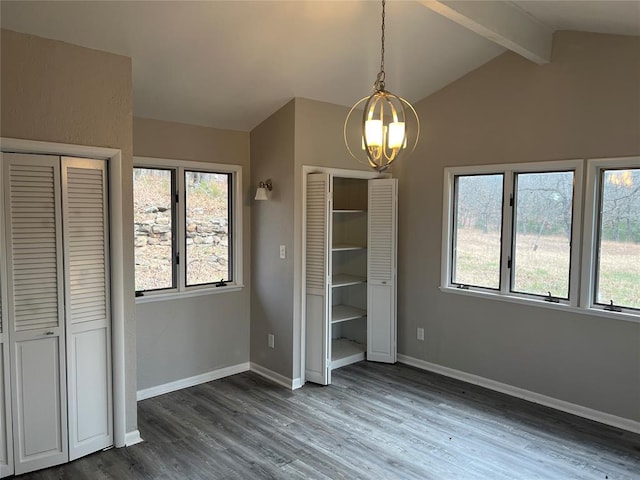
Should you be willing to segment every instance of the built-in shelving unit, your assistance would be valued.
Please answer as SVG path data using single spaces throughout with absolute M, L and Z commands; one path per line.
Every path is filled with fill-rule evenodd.
M 334 177 L 333 182 L 332 240 L 331 289 L 332 304 L 331 313 L 331 328 L 332 346 L 331 365 L 333 369 L 362 360 L 366 351 L 366 288 L 367 266 L 366 262 L 367 222 L 367 181 L 349 178 Z
M 306 178 L 305 231 L 305 321 L 306 331 L 305 376 L 306 380 L 326 385 L 331 383 L 331 370 L 364 360 L 392 363 L 396 362 L 395 265 L 395 248 L 397 180 L 389 178 L 375 178 L 370 174 L 344 171 L 345 176 L 332 173 L 308 173 Z

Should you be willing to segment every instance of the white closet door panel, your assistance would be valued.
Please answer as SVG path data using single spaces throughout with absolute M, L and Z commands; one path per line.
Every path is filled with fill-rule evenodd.
M 59 171 L 57 167 L 58 157 L 27 155 L 5 154 L 5 174 L 8 187 L 5 197 L 7 216 L 10 220 L 8 227 L 8 260 L 10 267 L 12 283 L 9 296 L 13 301 L 12 309 L 13 315 L 12 322 L 16 332 L 27 330 L 47 329 L 59 326 L 62 313 L 61 302 L 57 301 L 36 304 L 32 302 L 33 298 L 25 293 L 33 293 L 33 287 L 37 286 L 39 293 L 42 297 L 61 299 L 59 292 L 62 276 L 59 222 L 56 211 L 59 206 L 58 186 L 59 182 Z
M 330 228 L 330 177 L 326 174 L 308 174 L 306 181 L 306 230 L 305 234 L 306 296 L 305 322 L 306 328 L 306 343 L 305 347 L 306 355 L 305 378 L 310 381 L 326 385 L 330 382 L 330 364 L 331 348 L 328 312 L 330 279 L 329 254 L 331 233 Z
M 368 288 L 367 344 L 367 360 L 388 363 L 395 363 L 397 360 L 396 349 L 396 312 L 395 293 L 393 288 L 389 286 L 371 285 Z
M 331 382 L 331 374 L 330 365 L 328 361 L 328 350 L 330 347 L 328 314 L 326 298 L 320 295 L 306 295 L 306 341 L 305 374 L 306 380 L 319 384 L 326 385 Z
M 13 384 L 14 410 L 14 433 L 16 438 L 15 451 L 15 473 L 19 474 L 59 464 L 68 461 L 67 444 L 67 423 L 64 391 L 60 386 L 65 383 L 60 373 L 64 368 L 60 361 L 62 348 L 59 336 L 52 335 L 40 339 L 19 341 L 14 344 L 13 369 L 15 373 L 15 380 Z
M 74 324 L 86 321 L 86 316 L 104 320 L 108 319 L 108 267 L 106 263 L 107 239 L 106 186 L 106 173 L 104 161 L 64 158 L 64 191 L 65 227 L 66 241 L 65 245 L 66 257 L 65 264 L 68 277 L 68 323 Z M 86 221 L 78 222 L 73 219 L 86 218 Z
M 69 368 L 69 414 L 70 461 L 112 445 L 111 385 L 110 364 L 110 346 L 111 342 L 108 325 L 103 322 L 102 328 L 92 325 L 87 331 L 76 331 L 71 336 L 71 342 L 67 349 L 72 360 L 73 368 Z
M 396 272 L 397 198 L 397 179 L 375 179 L 369 181 L 369 192 L 368 205 L 369 211 L 367 309 L 367 360 L 394 363 L 397 359 L 396 348 L 396 330 L 397 326 L 396 307 Z
M 306 230 L 306 280 L 307 292 L 316 290 L 324 294 L 328 280 L 329 221 L 329 176 L 325 174 L 308 174 L 307 179 Z
M 394 281 L 395 276 L 396 222 L 396 201 L 397 179 L 376 179 L 369 181 L 369 198 L 368 267 L 368 281 L 377 284 L 389 284 Z
M 68 462 L 65 351 L 61 213 L 59 157 L 42 155 L 3 154 L 5 230 L 6 234 L 7 308 L 8 316 L 6 325 L 9 334 L 14 461 L 15 473 L 19 474 Z
M 69 418 L 69 455 L 72 460 L 113 445 L 111 377 L 111 345 L 108 254 L 108 227 L 106 165 L 104 161 L 70 158 L 63 158 L 63 203 L 64 213 L 67 322 Z

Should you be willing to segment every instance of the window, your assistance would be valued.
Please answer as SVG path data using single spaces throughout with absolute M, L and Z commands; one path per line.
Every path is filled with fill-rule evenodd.
M 231 246 L 229 231 L 230 206 L 229 195 L 232 191 L 231 174 L 225 173 L 214 173 L 199 171 L 185 171 L 186 243 L 185 268 L 186 270 L 186 286 L 201 285 L 220 281 L 233 282 Z
M 175 171 L 166 169 L 140 167 L 134 169 L 134 213 L 135 235 L 135 283 L 136 291 L 148 291 L 174 288 L 176 284 L 176 273 L 173 260 L 176 256 L 175 239 L 175 208 L 172 200 L 175 196 Z
M 503 174 L 490 174 L 488 175 L 456 175 L 454 181 L 455 209 L 454 231 L 452 251 L 451 283 L 461 285 L 470 285 L 497 290 L 500 288 L 500 274 L 503 184 Z
M 619 318 L 637 321 L 640 314 L 640 186 L 640 157 L 616 159 L 594 159 L 587 162 L 587 179 L 584 186 L 584 208 L 582 202 L 582 172 L 585 161 L 570 161 L 446 168 L 443 228 L 442 290 L 474 295 L 489 295 L 509 301 L 522 302 L 532 301 L 558 308 L 589 310 L 596 315 L 615 315 Z
M 640 158 L 589 160 L 589 174 L 588 185 L 593 187 L 593 194 L 588 197 L 585 218 L 590 224 L 585 234 L 589 257 L 585 257 L 585 263 L 591 262 L 591 270 L 587 269 L 582 281 L 590 286 L 589 291 L 585 293 L 585 306 L 635 314 L 640 312 L 640 232 Z M 593 245 L 588 245 L 590 239 Z
M 459 289 L 577 305 L 577 292 L 571 289 L 572 266 L 577 264 L 577 252 L 570 248 L 577 229 L 573 222 L 577 206 L 574 199 L 578 198 L 581 172 L 581 161 L 570 161 L 461 168 L 449 168 L 445 170 L 445 230 L 443 240 L 443 285 Z
M 221 291 L 242 286 L 240 264 L 241 247 L 239 237 L 241 221 L 240 195 L 241 167 L 237 166 L 143 158 L 136 157 L 134 171 L 135 276 L 136 296 L 152 296 L 162 294 Z
M 511 273 L 511 291 L 521 293 L 569 299 L 569 280 L 571 253 L 574 171 L 556 172 L 514 173 L 513 235 Z

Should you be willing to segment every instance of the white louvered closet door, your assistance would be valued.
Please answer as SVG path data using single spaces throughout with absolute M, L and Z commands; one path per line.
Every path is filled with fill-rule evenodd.
M 7 325 L 7 280 L 5 276 L 6 270 L 6 261 L 4 249 L 0 248 L 0 479 L 13 474 L 13 445 L 11 427 L 11 409 L 9 355 L 9 343 Z M 4 196 L 0 193 L 0 244 L 4 244 L 5 240 L 4 231 Z M 3 185 L 3 171 L 2 164 L 0 164 L 0 185 Z M 4 158 L 0 152 L 0 159 Z
M 19 474 L 59 464 L 68 461 L 64 313 L 60 184 L 60 157 L 39 155 L 3 154 L 5 202 L 7 267 L 8 277 L 8 319 L 11 359 L 11 382 L 15 474 Z
M 397 179 L 369 179 L 368 214 L 368 226 L 367 331 L 367 359 L 373 361 L 395 363 L 397 359 L 396 346 L 396 279 L 397 247 L 396 243 L 397 229 Z
M 106 163 L 101 160 L 70 158 L 63 157 L 62 162 L 64 257 L 66 314 L 67 366 L 69 417 L 69 456 L 72 460 L 113 445 L 111 375 L 111 325 L 110 320 L 108 239 L 107 184 Z
M 306 181 L 306 230 L 305 234 L 306 262 L 306 339 L 305 372 L 306 380 L 325 385 L 330 384 L 330 368 L 331 348 L 330 331 L 328 318 L 330 301 L 329 294 L 330 277 L 329 266 L 330 240 L 331 236 L 330 227 L 330 178 L 328 174 L 308 174 Z

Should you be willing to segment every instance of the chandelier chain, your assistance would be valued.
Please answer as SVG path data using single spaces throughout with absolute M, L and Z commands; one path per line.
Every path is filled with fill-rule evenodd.
M 380 70 L 377 75 L 374 87 L 375 91 L 385 91 L 385 76 L 384 65 L 385 43 L 385 10 L 386 0 L 382 0 L 381 31 L 381 59 Z

